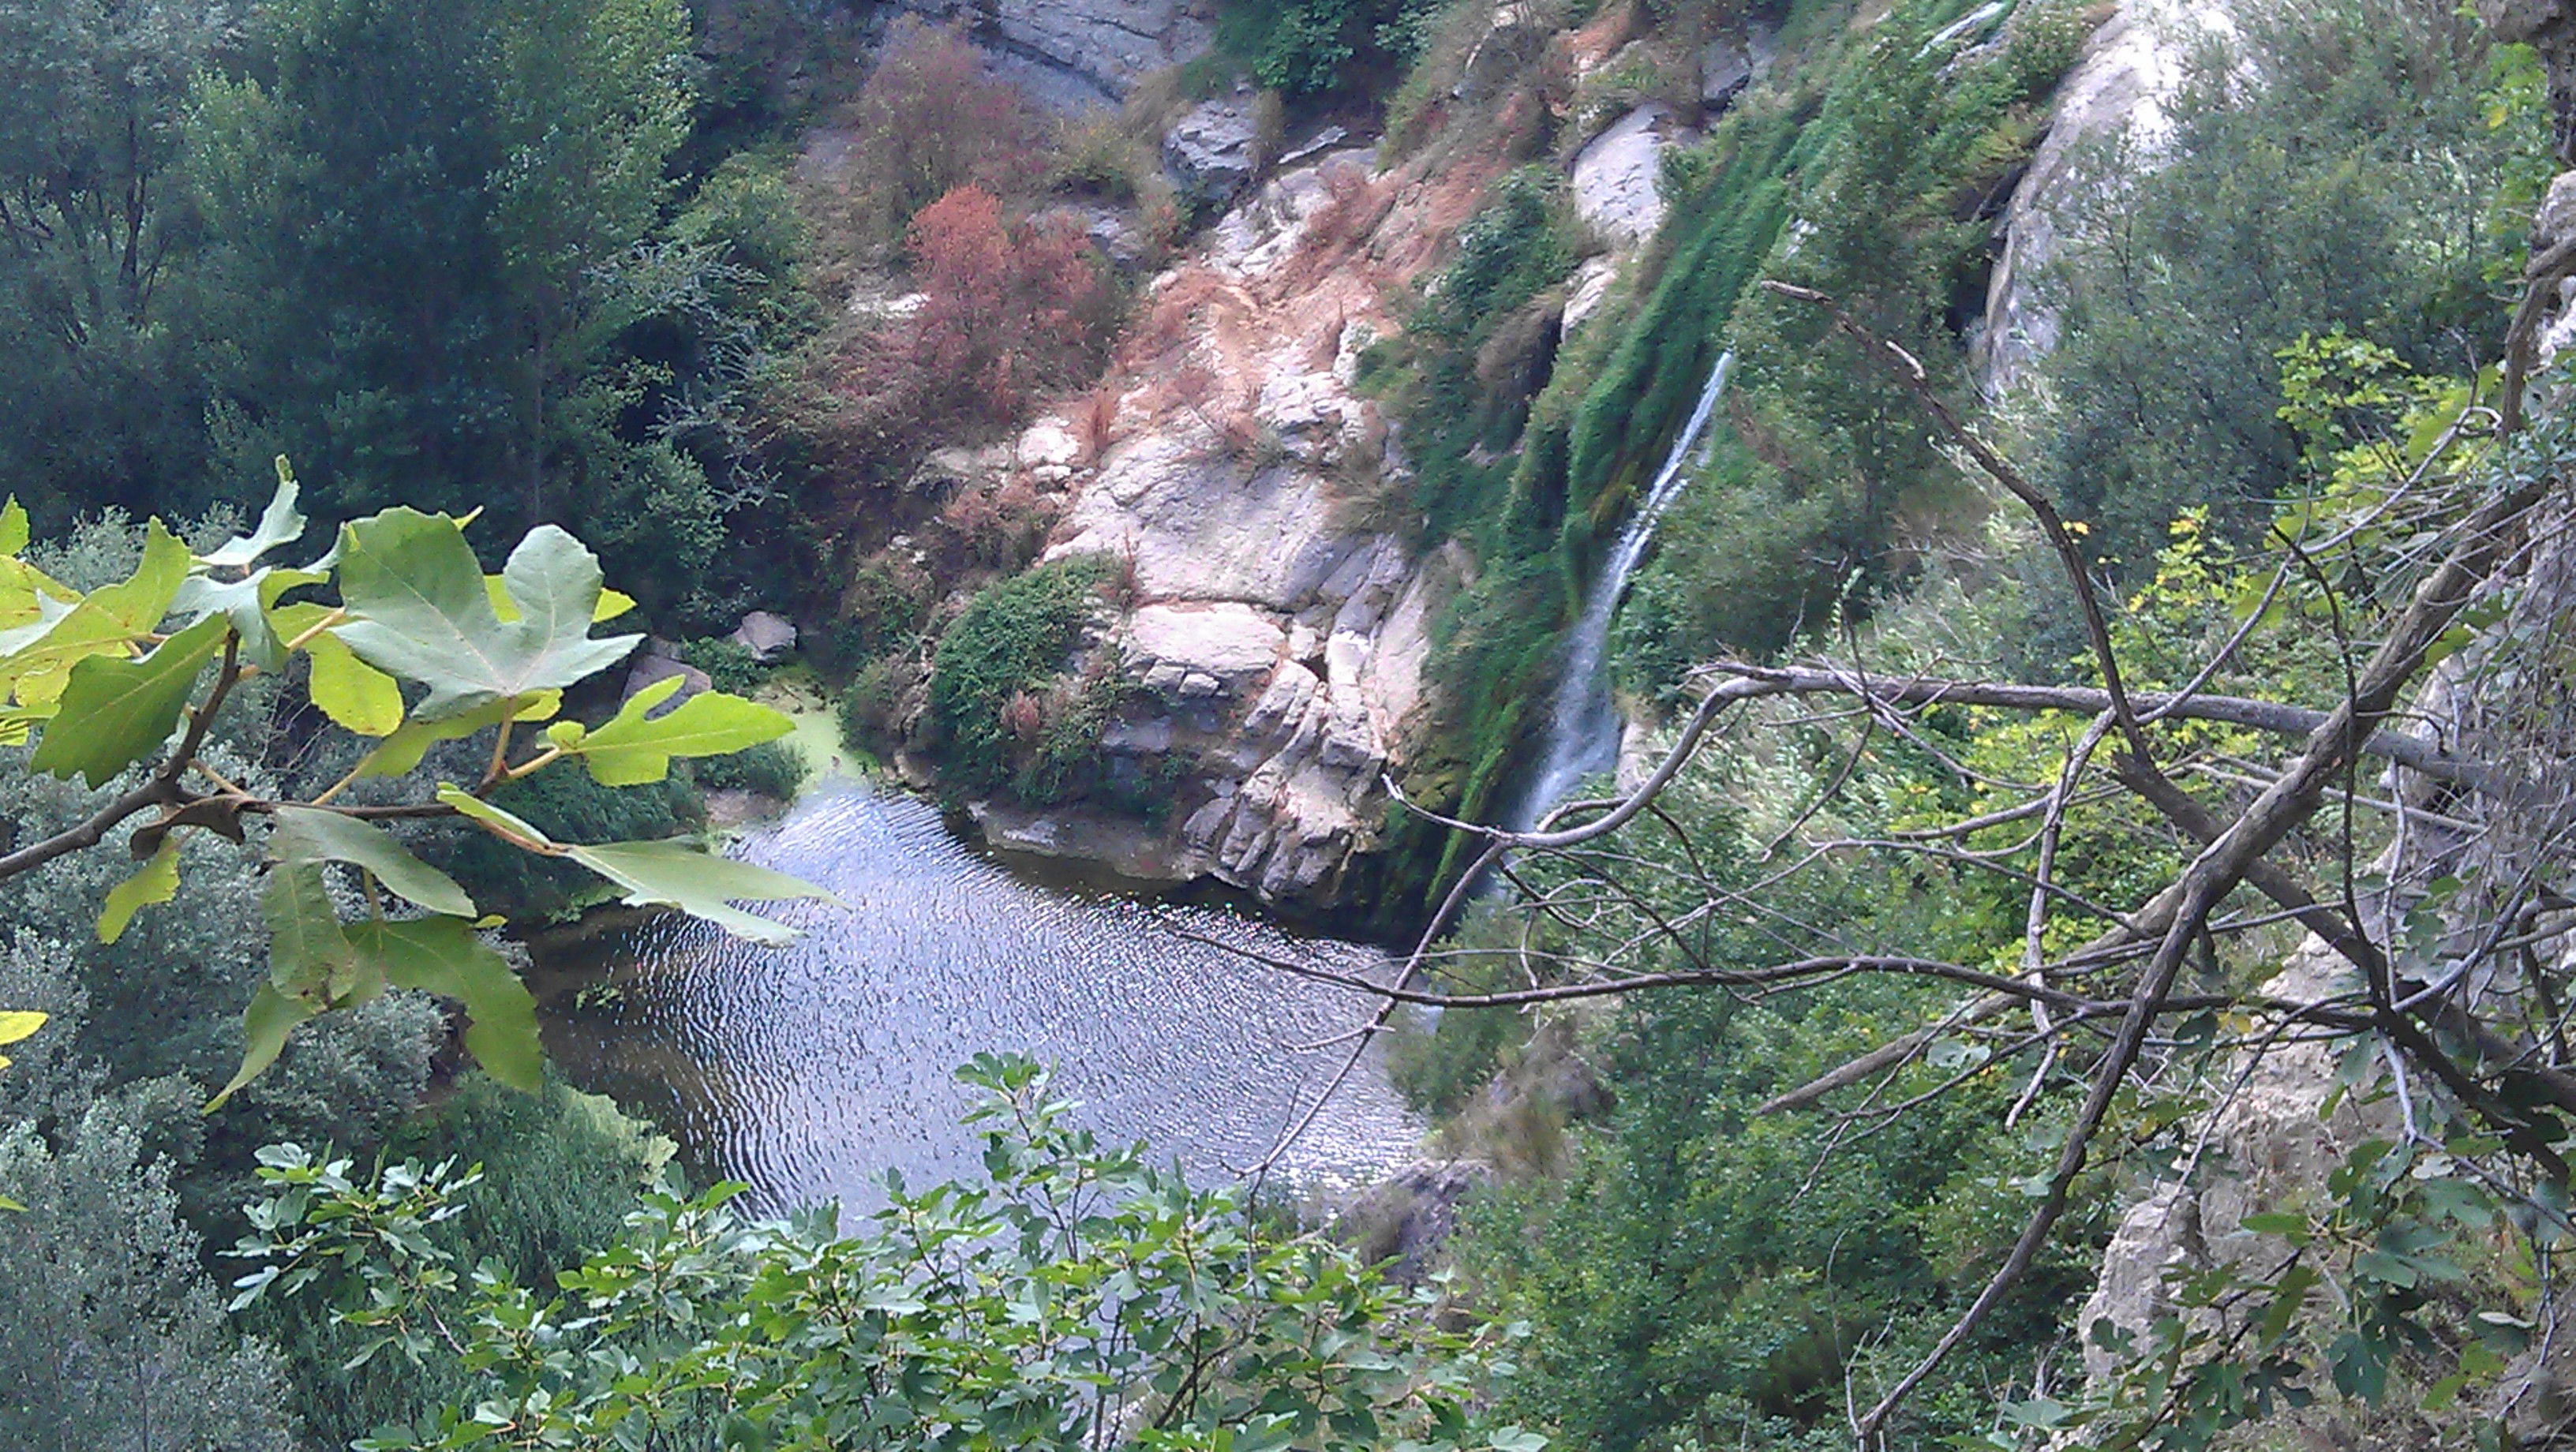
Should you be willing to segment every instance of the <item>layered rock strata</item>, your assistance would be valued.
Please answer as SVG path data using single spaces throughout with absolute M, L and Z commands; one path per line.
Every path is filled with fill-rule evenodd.
M 1066 402 L 977 466 L 1059 494 L 1064 510 L 1046 557 L 1109 556 L 1133 588 L 1090 650 L 1093 665 L 1114 670 L 1130 687 L 1100 743 L 1111 792 L 1169 804 L 1150 819 L 1089 804 L 1040 812 L 987 802 L 976 813 L 997 845 L 1107 863 L 1130 874 L 1174 880 L 1212 875 L 1273 900 L 1326 905 L 1339 895 L 1354 859 L 1377 846 L 1388 813 L 1387 772 L 1407 758 L 1409 726 L 1423 700 L 1433 620 L 1470 566 L 1457 547 L 1425 548 L 1407 511 L 1411 476 L 1394 426 L 1355 386 L 1363 355 L 1412 305 L 1411 281 L 1474 208 L 1490 170 L 1474 165 L 1378 173 L 1367 148 L 1328 145 L 1277 175 L 1217 224 L 1199 254 L 1153 279 L 1113 371 L 1092 396 Z

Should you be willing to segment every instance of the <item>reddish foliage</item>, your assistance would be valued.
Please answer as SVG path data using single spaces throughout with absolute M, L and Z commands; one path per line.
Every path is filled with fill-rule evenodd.
M 998 487 L 968 485 L 951 498 L 938 517 L 952 547 L 947 551 L 953 568 L 977 568 L 1014 572 L 1033 561 L 1062 511 L 1061 499 L 1041 494 L 1024 478 L 1015 476 Z
M 909 362 L 914 372 L 949 392 L 954 411 L 986 422 L 1004 422 L 1015 416 L 1027 391 L 1070 385 L 1096 368 L 1109 323 L 1109 300 L 1089 243 L 1070 223 L 1054 219 L 1005 226 L 998 198 L 979 188 L 963 186 L 944 195 L 916 216 L 906 239 L 925 301 L 908 328 Z
M 1032 695 L 1024 691 L 1013 695 L 1002 708 L 1003 723 L 1007 731 L 1021 742 L 1035 742 L 1045 725 L 1044 714 L 1039 703 Z
M 886 236 L 933 200 L 963 185 L 1006 192 L 1033 173 L 1044 124 L 1019 89 L 992 76 L 961 25 L 938 27 L 909 15 L 896 20 L 855 105 L 853 154 L 864 199 L 888 224 Z

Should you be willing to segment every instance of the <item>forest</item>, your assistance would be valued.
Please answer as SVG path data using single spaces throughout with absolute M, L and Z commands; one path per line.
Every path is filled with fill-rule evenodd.
M 46 1450 L 1144 1448 L 1153 1452 L 2548 1447 L 2576 1440 L 2567 1247 L 2576 957 L 2566 300 L 2575 265 L 2576 9 L 2560 0 L 1322 0 L 963 6 L 834 0 L 0 0 L 0 1107 L 0 1443 Z M 934 911 L 937 956 L 980 915 L 1113 922 L 1122 953 L 1212 932 L 1246 976 L 1167 983 L 1305 1093 L 1226 1154 L 1139 1140 L 1085 1099 L 1148 1005 L 1042 1003 L 1045 972 L 1097 970 L 1075 928 L 976 990 L 1025 1000 L 1028 1041 L 936 1042 L 966 1174 L 922 1180 L 866 1162 L 872 1198 L 805 1203 L 709 1145 L 706 1102 L 780 1124 L 903 1116 L 710 1057 L 724 1022 L 644 1055 L 669 1095 L 601 1073 L 581 1034 L 653 1022 L 649 956 L 695 943 L 781 1002 L 803 972 L 930 995 L 834 924 L 889 909 L 879 866 L 936 852 L 820 812 L 852 790 L 925 805 L 991 877 Z M 1287 1166 L 1320 1084 L 1377 1114 L 1395 1158 L 1302 1184 Z M 1330 1029 L 1256 1041 L 1251 997 L 1323 993 Z M 921 1052 L 870 1023 L 854 1055 Z

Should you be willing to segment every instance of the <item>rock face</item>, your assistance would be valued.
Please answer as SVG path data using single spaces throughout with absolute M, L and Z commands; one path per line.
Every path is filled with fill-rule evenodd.
M 1185 200 L 1201 208 L 1229 206 L 1251 184 L 1260 166 L 1260 130 L 1249 96 L 1206 101 L 1184 114 L 1163 139 L 1163 165 Z
M 1147 820 L 1096 802 L 1039 812 L 988 803 L 978 814 L 996 845 L 1108 863 L 1131 875 L 1171 879 L 1214 876 L 1275 900 L 1327 906 L 1341 893 L 1353 859 L 1377 846 L 1388 808 L 1385 774 L 1407 760 L 1409 722 L 1423 698 L 1432 621 L 1466 569 L 1463 551 L 1418 549 L 1405 530 L 1410 471 L 1388 420 L 1352 387 L 1363 349 L 1394 332 L 1413 301 L 1410 283 L 1467 215 L 1499 161 L 1376 174 L 1366 148 L 1327 149 L 1281 171 L 1216 224 L 1198 254 L 1152 280 L 1129 338 L 1096 396 L 1034 420 L 1011 446 L 945 463 L 992 479 L 1012 473 L 1064 500 L 1047 556 L 1108 555 L 1132 584 L 1128 603 L 1094 648 L 1089 668 L 1113 670 L 1132 687 L 1101 738 L 1107 778 L 1167 807 Z
M 1664 217 L 1665 202 L 1658 186 L 1662 156 L 1679 127 L 1668 108 L 1654 101 L 1630 111 L 1582 149 L 1572 167 L 1572 190 L 1578 214 L 1616 248 L 1633 248 L 1652 236 Z
M 799 638 L 797 628 L 785 618 L 768 611 L 754 611 L 744 617 L 728 639 L 749 652 L 758 663 L 771 663 L 794 651 Z
M 1068 106 L 1115 104 L 1123 99 L 1143 75 L 1205 54 L 1212 41 L 1209 7 L 1200 0 L 899 0 L 898 8 L 941 22 L 964 21 L 973 37 L 1040 97 Z
M 2062 248 L 2069 211 L 2113 191 L 2139 167 L 2149 165 L 2170 130 L 2163 108 L 2181 88 L 2186 60 L 2196 37 L 2233 30 L 2226 0 L 2124 0 L 2115 14 L 2093 35 L 2082 57 L 2058 88 L 2049 129 L 2008 208 L 2003 226 L 2004 249 L 1990 278 L 1986 315 L 1971 358 L 1987 398 L 2007 393 L 2033 360 L 2054 348 L 2059 321 L 2040 295 L 2040 277 Z M 2112 154 L 2124 141 L 2126 154 Z

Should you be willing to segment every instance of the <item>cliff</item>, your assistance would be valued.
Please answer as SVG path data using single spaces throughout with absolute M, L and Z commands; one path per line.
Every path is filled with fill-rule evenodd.
M 963 23 L 971 36 L 995 58 L 999 70 L 1024 84 L 1033 94 L 1064 109 L 1120 103 L 1144 75 L 1203 55 L 1212 43 L 1212 7 L 1207 0 L 900 0 L 889 8 L 916 14 L 941 23 Z

